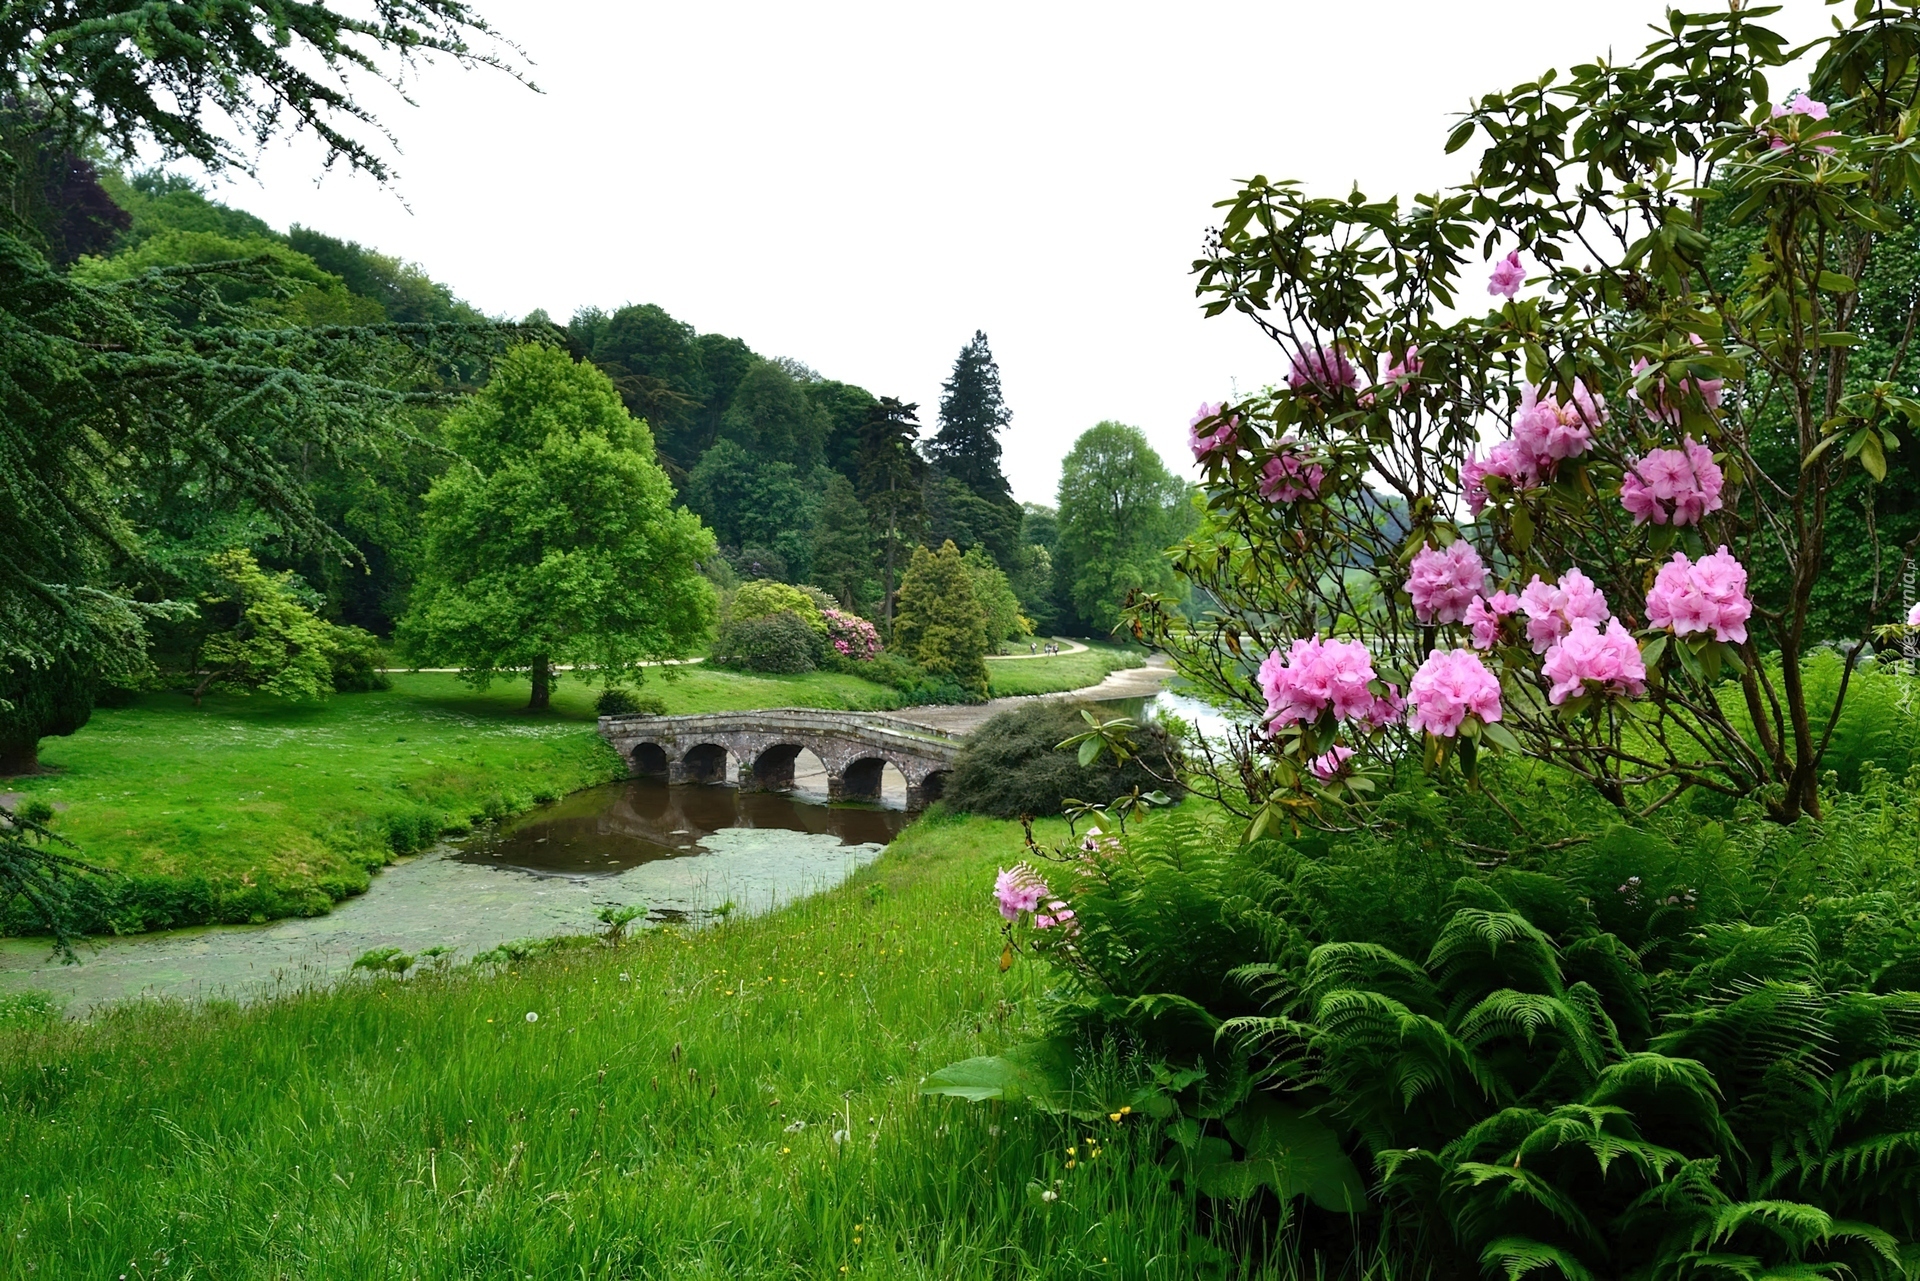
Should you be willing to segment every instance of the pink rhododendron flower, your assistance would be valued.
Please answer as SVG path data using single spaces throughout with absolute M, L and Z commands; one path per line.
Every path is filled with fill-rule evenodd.
M 1065 900 L 1053 899 L 1047 902 L 1048 911 L 1044 913 L 1035 912 L 1033 923 L 1036 929 L 1044 930 L 1055 928 L 1072 929 L 1076 914 Z
M 1648 625 L 1670 629 L 1676 635 L 1710 632 L 1721 642 L 1744 643 L 1747 638 L 1746 625 L 1753 607 L 1747 595 L 1747 572 L 1723 544 L 1713 553 L 1691 563 L 1684 553 L 1675 552 L 1673 559 L 1661 568 L 1646 601 Z
M 1479 516 L 1489 498 L 1484 482 L 1486 477 L 1498 476 L 1506 480 L 1517 491 L 1538 487 L 1543 479 L 1535 459 L 1514 440 L 1506 440 L 1495 446 L 1485 459 L 1473 458 L 1463 464 L 1460 473 L 1463 493 L 1474 516 Z
M 1272 503 L 1288 503 L 1317 497 L 1325 476 L 1324 468 L 1317 463 L 1309 463 L 1304 456 L 1293 447 L 1294 441 L 1286 440 L 1280 444 L 1281 452 L 1266 462 L 1259 477 L 1258 486 L 1262 497 Z
M 1636 640 L 1616 619 L 1608 618 L 1604 632 L 1589 618 L 1576 618 L 1569 631 L 1548 650 L 1541 670 L 1553 683 L 1549 691 L 1549 701 L 1556 705 L 1587 692 L 1618 696 L 1639 697 L 1646 692 L 1646 669 Z
M 1385 380 L 1391 383 L 1397 383 L 1419 375 L 1423 369 L 1423 363 L 1420 357 L 1418 344 L 1410 344 L 1400 361 L 1389 366 L 1385 372 Z
M 860 661 L 871 660 L 880 648 L 880 638 L 872 623 L 862 617 L 829 607 L 820 610 L 827 627 L 829 639 L 836 651 L 844 656 Z
M 1697 525 L 1705 514 L 1721 509 L 1725 474 L 1713 460 L 1711 450 L 1688 437 L 1680 449 L 1656 449 L 1631 465 L 1623 477 L 1620 496 L 1623 507 L 1634 516 L 1637 523 Z
M 1469 604 L 1486 589 L 1487 575 L 1485 566 L 1476 550 L 1462 538 L 1438 552 L 1427 544 L 1413 557 L 1409 571 L 1408 586 L 1417 620 L 1424 622 L 1458 623 L 1465 618 Z
M 1717 409 L 1721 403 L 1724 385 L 1724 379 L 1700 379 L 1688 377 L 1671 386 L 1665 378 L 1655 378 L 1644 397 L 1637 389 L 1629 393 L 1636 399 L 1642 401 L 1651 417 L 1670 426 L 1679 426 L 1683 407 L 1688 395 L 1697 394 L 1708 409 Z M 1633 361 L 1632 372 L 1636 379 L 1651 364 L 1643 356 Z M 1705 352 L 1706 345 L 1699 335 L 1689 335 L 1693 346 Z
M 1317 344 L 1302 348 L 1291 362 L 1288 383 L 1294 390 L 1309 393 L 1334 392 L 1355 387 L 1357 383 L 1357 372 L 1343 353 Z
M 1442 737 L 1455 737 L 1467 715 L 1477 716 L 1484 724 L 1501 720 L 1500 686 L 1497 679 L 1472 649 L 1434 649 L 1411 681 L 1408 696 L 1410 727 Z
M 1235 443 L 1238 421 L 1237 415 L 1223 420 L 1219 416 L 1224 404 L 1218 403 L 1203 403 L 1190 422 L 1190 444 L 1196 461 L 1203 461 L 1229 448 Z M 1212 423 L 1211 430 L 1203 430 L 1203 426 Z
M 1370 654 L 1363 643 L 1322 639 L 1295 639 L 1285 657 L 1275 649 L 1261 665 L 1257 677 L 1267 701 L 1267 721 L 1273 725 L 1315 722 L 1328 709 L 1339 719 L 1365 719 L 1374 715 L 1378 701 L 1367 685 L 1376 678 Z
M 1521 264 L 1518 252 L 1514 251 L 1494 266 L 1488 285 L 1488 294 L 1513 298 L 1525 280 L 1525 271 Z
M 1021 863 L 1010 869 L 1002 869 L 995 880 L 994 892 L 1002 917 L 1010 922 L 1017 921 L 1022 914 L 1033 913 L 1042 901 L 1051 895 L 1044 880 L 1027 864 Z
M 1786 104 L 1773 106 L 1771 114 L 1775 121 L 1790 117 L 1802 117 L 1815 121 L 1824 121 L 1830 116 L 1827 104 L 1814 100 L 1805 91 L 1794 95 Z M 1775 132 L 1770 139 L 1770 146 L 1776 150 L 1786 150 L 1791 144 L 1790 138 L 1781 133 Z M 1815 141 L 1820 138 L 1832 136 L 1832 131 L 1819 131 L 1807 135 L 1804 140 Z M 1833 155 L 1835 150 L 1831 145 L 1818 145 L 1815 149 L 1824 154 Z M 1799 131 L 1796 126 L 1793 131 L 1797 135 Z
M 1488 650 L 1500 639 L 1502 620 L 1520 609 L 1520 599 L 1509 592 L 1501 591 L 1490 597 L 1477 597 L 1469 604 L 1464 620 L 1471 630 L 1471 644 L 1478 650 Z
M 1582 571 L 1575 566 L 1562 575 L 1557 586 L 1544 583 L 1537 574 L 1520 594 L 1519 606 L 1527 615 L 1527 633 L 1535 653 L 1545 653 L 1553 643 L 1570 632 L 1575 621 L 1583 619 L 1601 626 L 1611 615 L 1604 595 Z
M 1322 783 L 1331 782 L 1345 774 L 1347 763 L 1354 754 L 1353 749 L 1340 745 L 1335 745 L 1327 752 L 1308 761 L 1308 771 Z
M 1916 603 L 1908 612 L 1906 620 L 1908 626 L 1913 627 L 1920 627 L 1920 603 Z
M 1385 693 L 1374 698 L 1371 705 L 1354 719 L 1367 730 L 1377 730 L 1400 721 L 1404 717 L 1406 704 L 1396 684 L 1385 684 Z
M 1595 396 L 1582 384 L 1576 384 L 1569 400 L 1563 404 L 1555 401 L 1545 388 L 1523 387 L 1521 405 L 1513 426 L 1513 442 L 1533 463 L 1535 469 L 1543 474 L 1551 470 L 1558 461 L 1579 456 L 1590 448 L 1593 430 L 1605 422 L 1607 414 L 1604 400 Z

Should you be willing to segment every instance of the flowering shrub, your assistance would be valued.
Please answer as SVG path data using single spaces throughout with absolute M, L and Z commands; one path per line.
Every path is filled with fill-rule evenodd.
M 1176 568 L 1215 610 L 1195 623 L 1172 597 L 1138 597 L 1132 616 L 1142 638 L 1171 650 L 1184 676 L 1259 719 L 1213 772 L 1215 794 L 1247 815 L 1347 824 L 1312 765 L 1340 745 L 1346 772 L 1389 771 L 1420 754 L 1429 768 L 1477 770 L 1481 747 L 1526 754 L 1583 777 L 1624 809 L 1658 808 L 1696 788 L 1763 798 L 1777 820 L 1818 812 L 1820 764 L 1830 734 L 1798 675 L 1839 498 L 1871 506 L 1901 432 L 1920 425 L 1920 401 L 1905 390 L 1904 344 L 1885 334 L 1863 340 L 1859 281 L 1882 257 L 1902 255 L 1920 203 L 1920 167 L 1909 163 L 1906 62 L 1875 60 L 1907 10 L 1869 5 L 1815 46 L 1808 91 L 1764 99 L 1789 50 L 1746 9 L 1680 15 L 1636 70 L 1600 63 L 1478 102 L 1451 140 L 1486 142 L 1471 185 L 1406 203 L 1315 199 L 1288 182 L 1253 180 L 1230 202 L 1197 270 L 1206 313 L 1247 315 L 1278 345 L 1285 380 L 1235 402 L 1205 405 L 1192 426 L 1209 518 L 1176 555 Z M 1888 618 L 1915 544 L 1877 537 L 1846 552 L 1871 564 L 1873 619 Z M 1489 309 L 1462 314 L 1483 281 Z M 1404 689 L 1412 716 L 1388 714 Z
M 857 661 L 870 661 L 880 649 L 880 638 L 872 623 L 856 615 L 829 607 L 819 610 L 827 628 L 828 642 L 840 656 Z

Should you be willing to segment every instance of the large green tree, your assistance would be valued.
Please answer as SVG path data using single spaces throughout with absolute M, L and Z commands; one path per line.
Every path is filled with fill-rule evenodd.
M 914 547 L 924 515 L 922 487 L 926 465 L 914 447 L 919 430 L 916 404 L 904 404 L 892 397 L 883 397 L 871 407 L 861 425 L 858 455 L 858 494 L 873 519 L 875 535 L 880 545 L 883 626 L 890 632 L 893 618 L 896 571 L 906 549 Z
M 1012 503 L 1010 487 L 1001 469 L 1002 449 L 997 435 L 1009 425 L 1012 416 L 1003 400 L 999 371 L 984 333 L 978 331 L 957 356 L 951 375 L 943 385 L 938 431 L 925 447 L 929 461 L 983 499 L 1003 505 Z
M 644 662 L 684 656 L 708 637 L 714 617 L 713 592 L 697 566 L 715 549 L 712 537 L 693 514 L 674 505 L 671 484 L 656 462 L 650 430 L 629 414 L 606 375 L 550 346 L 529 343 L 502 356 L 487 387 L 446 419 L 445 438 L 465 459 L 434 484 L 425 501 L 423 564 L 400 636 L 422 657 L 459 664 L 463 677 L 482 689 L 495 677 L 526 672 L 531 682 L 530 709 L 546 708 L 558 664 L 592 669 L 606 678 L 635 675 Z
M 1169 591 L 1177 584 L 1166 550 L 1186 532 L 1191 518 L 1186 485 L 1171 474 L 1139 429 L 1107 420 L 1080 436 L 1064 461 L 1058 496 L 1058 541 L 1053 565 L 1080 620 L 1100 632 L 1109 632 L 1121 622 L 1121 609 L 1130 590 Z
M 984 660 L 989 648 L 985 611 L 975 593 L 973 576 L 955 544 L 947 540 L 936 552 L 917 546 L 901 583 L 894 627 L 894 646 L 932 674 L 951 678 L 973 697 L 984 698 L 988 690 L 988 675 Z
M 860 502 L 854 488 L 847 478 L 835 473 L 827 485 L 814 531 L 812 557 L 812 582 L 837 598 L 845 610 L 857 613 L 874 578 L 873 540 L 870 516 Z

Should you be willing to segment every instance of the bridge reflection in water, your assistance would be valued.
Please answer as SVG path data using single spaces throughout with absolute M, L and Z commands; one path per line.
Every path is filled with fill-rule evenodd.
M 582 790 L 503 826 L 497 834 L 467 842 L 459 860 L 565 876 L 611 876 L 650 861 L 700 854 L 699 842 L 719 831 L 741 828 L 773 829 L 837 836 L 843 844 L 887 844 L 911 819 L 901 809 L 828 807 L 819 793 L 810 804 L 806 789 L 797 794 L 747 791 L 730 787 L 681 786 L 644 778 Z M 801 784 L 813 783 L 824 792 L 824 772 L 801 776 Z

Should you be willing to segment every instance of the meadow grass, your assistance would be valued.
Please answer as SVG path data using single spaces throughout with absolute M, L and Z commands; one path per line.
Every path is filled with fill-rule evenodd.
M 1085 1124 L 1006 1105 L 918 1097 L 916 1086 L 930 1070 L 1032 1036 L 1038 967 L 1020 959 L 1004 974 L 991 876 L 1019 852 L 1018 825 L 934 811 L 844 886 L 761 917 L 695 931 L 662 927 L 617 949 L 587 944 L 508 970 L 363 980 L 245 1008 L 130 1005 L 83 1024 L 28 1017 L 0 1022 L 0 1112 L 8 1157 L 0 1166 L 0 1273 L 10 1277 L 426 1278 L 1167 1277 L 1243 1274 L 1232 1255 L 1196 1234 L 1193 1207 L 1145 1155 L 1160 1140 L 1136 1116 Z
M 1085 651 L 1044 657 L 1026 657 L 987 662 L 992 697 L 1002 697 L 1049 693 L 1097 685 L 1110 671 L 1141 666 L 1144 660 L 1142 651 L 1116 646 L 1090 643 Z
M 179 693 L 145 694 L 131 707 L 97 710 L 91 722 L 73 737 L 43 740 L 42 760 L 53 772 L 0 783 L 12 792 L 54 805 L 57 829 L 94 865 L 127 875 L 86 900 L 81 928 L 124 932 L 218 921 L 235 922 L 324 913 L 335 901 L 366 889 L 372 870 L 436 837 L 624 774 L 621 764 L 595 733 L 592 683 L 562 679 L 546 713 L 528 713 L 524 681 L 496 682 L 488 691 L 473 691 L 451 673 L 394 673 L 391 691 L 341 695 L 321 703 L 297 704 L 273 697 L 209 696 L 200 708 Z M 844 674 L 759 675 L 692 666 L 651 674 L 644 685 L 676 714 L 792 706 L 855 710 L 897 709 L 902 695 L 888 687 Z M 1077 688 L 1128 662 L 1120 650 L 998 664 L 995 669 L 1017 668 L 1019 692 Z M 13 931 L 36 928 L 20 904 L 0 905 L 0 924 Z

